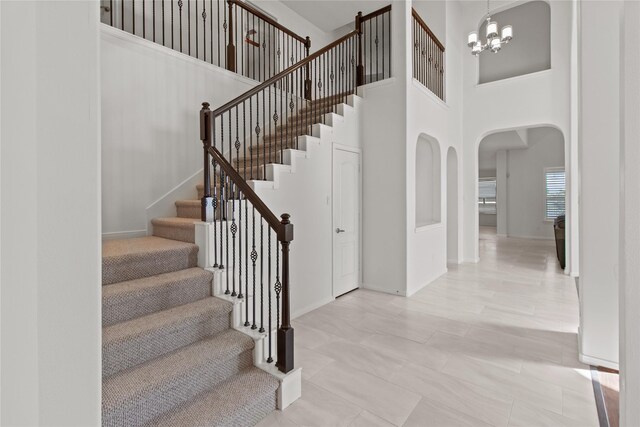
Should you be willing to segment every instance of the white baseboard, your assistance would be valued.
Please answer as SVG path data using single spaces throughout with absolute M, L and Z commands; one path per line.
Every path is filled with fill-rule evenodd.
M 585 364 L 603 367 L 616 370 L 619 370 L 619 363 L 615 362 L 586 355 L 581 352 L 579 354 L 579 361 Z
M 102 240 L 127 239 L 139 237 L 143 237 L 147 236 L 147 230 L 145 229 L 143 230 L 132 230 L 128 231 L 112 232 L 102 233 Z
M 374 291 L 388 294 L 393 295 L 406 296 L 406 292 L 399 292 L 401 291 L 391 292 L 389 289 L 377 287 L 378 286 L 362 283 L 361 288 Z
M 543 240 L 554 240 L 554 236 L 536 236 L 520 235 L 508 234 L 508 236 L 506 237 L 513 238 L 524 239 Z
M 178 200 L 184 200 L 195 199 L 197 195 L 196 185 L 203 181 L 203 168 L 199 170 L 162 196 L 146 208 L 147 226 L 148 234 L 151 234 L 152 229 L 151 220 L 155 218 L 171 217 L 176 215 L 176 209 L 175 202 Z

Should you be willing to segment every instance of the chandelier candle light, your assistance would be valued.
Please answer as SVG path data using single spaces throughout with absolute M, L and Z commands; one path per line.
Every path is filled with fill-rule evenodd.
M 486 50 L 491 50 L 494 54 L 501 50 L 503 44 L 509 43 L 513 37 L 513 29 L 511 25 L 504 26 L 501 31 L 501 36 L 499 36 L 497 22 L 492 20 L 489 7 L 489 0 L 487 0 L 487 7 L 486 30 L 486 43 L 481 43 L 477 30 L 468 34 L 468 45 L 471 49 L 471 53 L 475 56 Z

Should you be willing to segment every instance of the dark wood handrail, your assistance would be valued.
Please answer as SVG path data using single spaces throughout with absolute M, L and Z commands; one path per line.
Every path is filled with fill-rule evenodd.
M 244 2 L 236 0 L 227 0 L 229 4 L 234 4 L 242 8 L 263 20 L 273 26 L 277 28 L 304 44 L 308 43 L 307 42 L 307 38 L 301 36 L 297 34 L 285 27 L 280 24 L 259 10 L 255 8 Z
M 229 162 L 218 149 L 211 145 L 210 136 L 213 135 L 213 121 L 211 116 L 211 112 L 208 108 L 208 103 L 203 103 L 202 118 L 202 126 L 205 126 L 203 135 L 206 149 L 209 154 L 224 173 L 239 189 L 251 203 L 272 229 L 276 232 L 279 241 L 284 242 L 290 242 L 293 238 L 293 225 L 286 226 L 281 221 L 266 205 L 262 200 L 255 192 L 248 183 Z
M 258 212 L 266 221 L 271 228 L 276 232 L 279 241 L 286 242 L 293 240 L 292 225 L 290 228 L 291 232 L 287 232 L 281 221 L 266 205 L 254 191 L 245 180 L 225 158 L 219 150 L 210 145 L 207 150 L 217 164 L 245 196 L 245 197 L 255 208 Z
M 412 8 L 412 15 L 420 25 L 435 43 L 442 52 L 446 51 L 444 46 L 430 29 L 414 8 Z
M 360 33 L 356 30 L 354 30 L 321 49 L 308 56 L 302 60 L 279 73 L 262 83 L 243 94 L 225 104 L 213 111 L 213 116 L 216 117 L 255 95 L 277 82 L 289 74 L 305 66 L 328 51 L 347 40 L 358 35 Z
M 361 17 L 361 22 L 369 20 L 376 17 L 377 16 L 385 13 L 391 11 L 391 4 L 380 9 L 370 13 Z

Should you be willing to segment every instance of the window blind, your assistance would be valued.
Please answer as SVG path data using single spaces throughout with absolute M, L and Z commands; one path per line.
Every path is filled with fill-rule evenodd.
M 566 192 L 565 179 L 565 171 L 562 169 L 545 169 L 545 218 L 550 220 L 556 218 L 557 216 L 565 214 L 565 196 Z
M 486 214 L 496 214 L 496 178 L 479 178 L 479 212 Z

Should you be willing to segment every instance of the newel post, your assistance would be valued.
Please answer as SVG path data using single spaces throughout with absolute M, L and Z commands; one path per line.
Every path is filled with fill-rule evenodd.
M 290 321 L 290 293 L 289 270 L 289 245 L 293 237 L 293 224 L 289 222 L 290 215 L 285 213 L 281 217 L 281 227 L 278 237 L 281 243 L 282 261 L 282 284 L 282 298 L 281 302 L 282 306 L 282 322 L 277 332 L 277 366 L 280 371 L 284 373 L 288 373 L 294 369 L 294 330 L 291 326 Z
M 308 62 L 305 67 L 305 73 L 306 77 L 304 83 L 304 96 L 306 100 L 311 100 L 311 92 L 312 94 L 311 85 L 310 66 Z M 307 35 L 305 43 L 305 50 L 306 54 L 305 58 L 309 56 L 310 52 L 311 42 L 309 35 L 308 37 Z
M 227 70 L 234 72 L 236 71 L 236 50 L 234 40 L 233 9 L 233 5 L 232 1 L 228 1 L 228 13 L 227 17 L 228 23 L 229 39 L 227 47 Z
M 357 61 L 356 72 L 356 86 L 360 86 L 364 85 L 364 69 L 362 53 L 362 12 L 360 11 L 357 15 L 355 19 L 355 28 L 358 33 Z
M 212 131 L 211 124 L 211 111 L 209 108 L 209 103 L 203 101 L 200 113 L 200 138 L 203 144 L 203 154 L 204 184 L 204 193 L 201 202 L 201 220 L 204 222 L 212 222 L 214 214 L 213 199 L 211 195 L 210 157 L 208 149 L 212 146 L 212 140 L 211 135 Z

